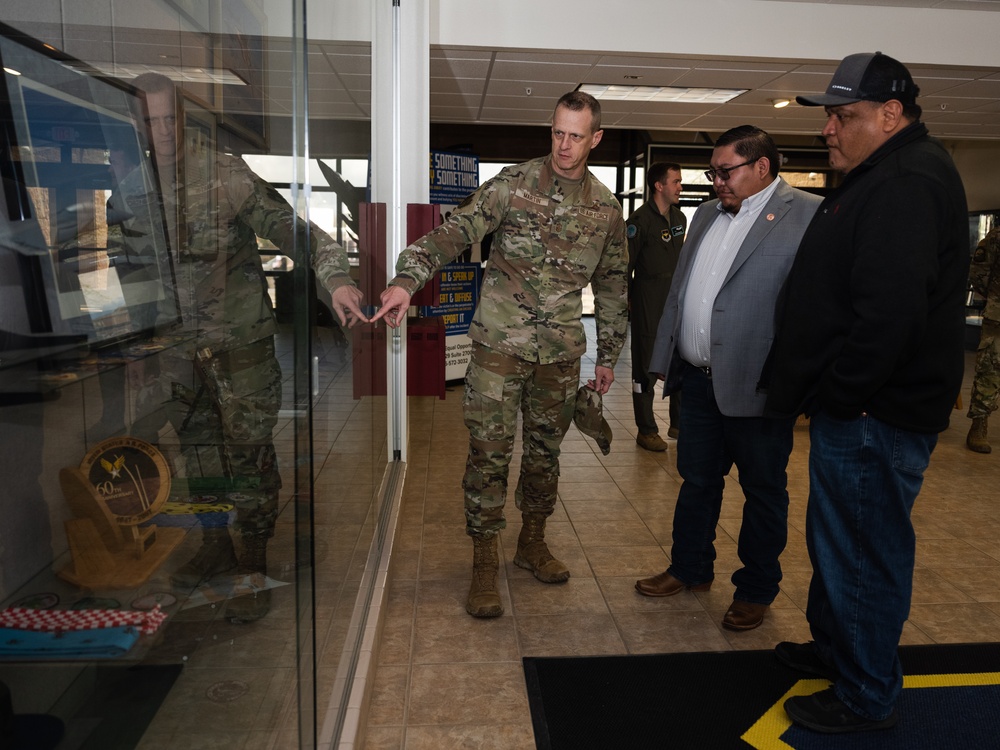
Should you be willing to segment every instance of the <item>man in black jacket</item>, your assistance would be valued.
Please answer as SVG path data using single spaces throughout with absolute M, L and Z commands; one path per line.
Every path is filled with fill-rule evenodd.
M 897 645 L 910 605 L 916 541 L 910 515 L 939 432 L 946 428 L 962 382 L 964 303 L 969 261 L 967 206 L 962 182 L 949 155 L 919 120 L 918 90 L 905 66 L 887 55 L 863 53 L 844 58 L 824 95 L 798 97 L 799 104 L 825 107 L 828 119 L 823 130 L 832 168 L 845 175 L 841 185 L 827 195 L 806 232 L 778 306 L 776 337 L 763 383 L 768 389 L 767 411 L 776 416 L 810 415 L 810 490 L 805 533 L 813 572 L 806 611 L 814 641 L 806 644 L 779 643 L 775 654 L 785 664 L 830 678 L 834 686 L 813 695 L 789 698 L 784 708 L 795 723 L 820 732 L 845 732 L 887 728 L 897 723 L 895 704 L 903 685 Z

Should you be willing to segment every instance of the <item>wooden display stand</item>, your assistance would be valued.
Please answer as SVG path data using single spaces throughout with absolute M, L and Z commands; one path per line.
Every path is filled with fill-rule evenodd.
M 59 577 L 84 589 L 124 589 L 139 587 L 154 573 L 184 538 L 184 529 L 138 525 L 157 513 L 169 497 L 170 479 L 166 462 L 156 448 L 144 442 L 128 438 L 105 440 L 87 456 L 80 468 L 68 467 L 60 470 L 59 478 L 63 493 L 74 515 L 65 525 L 72 562 L 58 572 Z

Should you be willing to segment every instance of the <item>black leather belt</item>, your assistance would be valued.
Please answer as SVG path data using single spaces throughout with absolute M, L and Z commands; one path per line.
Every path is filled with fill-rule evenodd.
M 691 368 L 697 370 L 709 378 L 713 377 L 712 376 L 712 371 L 710 366 L 698 366 L 690 363 L 685 360 L 685 363 Z

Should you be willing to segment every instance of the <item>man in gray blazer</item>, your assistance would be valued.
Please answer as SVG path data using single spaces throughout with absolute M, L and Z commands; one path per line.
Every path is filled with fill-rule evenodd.
M 729 630 L 748 630 L 759 626 L 778 592 L 781 575 L 779 557 L 787 542 L 787 462 L 792 448 L 794 419 L 763 418 L 765 395 L 756 388 L 773 336 L 776 298 L 790 268 L 802 236 L 821 199 L 791 187 L 777 176 L 781 159 L 772 138 L 761 129 L 746 124 L 728 131 L 717 140 L 707 173 L 719 198 L 701 205 L 693 217 L 659 326 L 650 365 L 651 373 L 665 380 L 664 396 L 681 391 L 680 435 L 677 450 L 677 468 L 683 480 L 674 512 L 671 563 L 664 573 L 635 582 L 639 594 L 666 597 L 685 590 L 708 591 L 714 578 L 715 538 L 726 477 L 735 463 L 745 500 L 737 551 L 743 566 L 733 574 L 734 600 L 721 623 Z

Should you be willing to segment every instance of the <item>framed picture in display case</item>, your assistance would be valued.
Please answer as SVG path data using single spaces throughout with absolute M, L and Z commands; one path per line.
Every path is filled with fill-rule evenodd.
M 0 329 L 8 335 L 2 348 L 30 348 L 58 336 L 98 345 L 144 334 L 176 318 L 177 310 L 169 248 L 158 179 L 146 143 L 143 99 L 126 83 L 103 77 L 83 64 L 0 24 L 0 176 L 0 264 L 5 269 L 0 284 Z
M 267 96 L 265 78 L 267 68 L 266 15 L 256 0 L 219 0 L 215 6 L 217 17 L 213 27 L 217 31 L 216 66 L 239 79 L 240 83 L 223 83 L 218 85 L 216 92 L 216 107 L 220 115 L 219 124 L 255 147 L 266 149 L 268 144 L 267 119 Z

